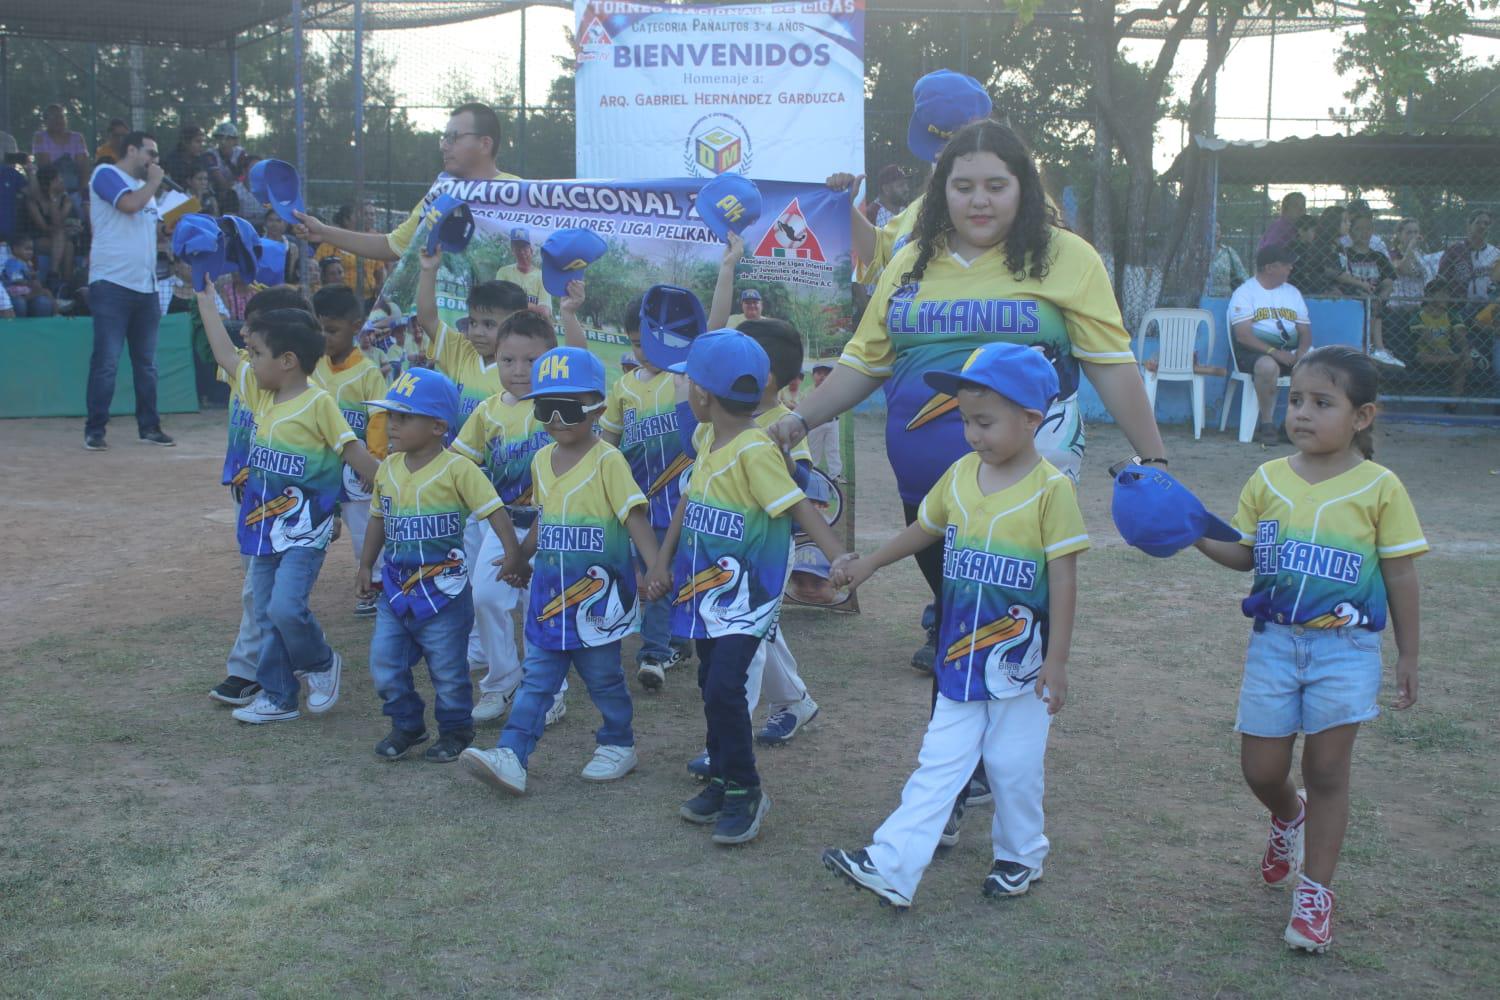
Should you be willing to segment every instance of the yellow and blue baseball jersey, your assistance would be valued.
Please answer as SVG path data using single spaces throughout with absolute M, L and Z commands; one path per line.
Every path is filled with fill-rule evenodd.
M 460 395 L 459 427 L 451 429 L 458 432 L 471 413 L 486 399 L 502 391 L 498 364 L 486 364 L 461 332 L 444 322 L 440 322 L 438 334 L 433 339 L 432 360 L 434 367 L 457 383 Z
M 1048 561 L 1088 549 L 1089 543 L 1072 481 L 1043 458 L 1019 483 L 987 495 L 978 489 L 979 457 L 971 452 L 953 464 L 919 505 L 917 520 L 922 529 L 943 539 L 943 617 L 935 667 L 940 694 L 954 701 L 970 701 L 1014 697 L 1033 687 L 1047 651 L 1049 616 Z
M 550 298 L 545 291 L 540 268 L 535 266 L 523 274 L 514 263 L 500 268 L 494 279 L 516 284 L 526 293 L 529 303 L 534 305 L 543 302 L 550 304 Z
M 443 452 L 416 472 L 408 469 L 405 452 L 394 454 L 381 463 L 373 487 L 371 518 L 382 518 L 385 542 L 382 578 L 384 592 L 394 613 L 422 621 L 436 614 L 454 598 L 462 595 L 470 582 L 464 549 L 464 530 L 469 517 L 486 518 L 501 506 L 500 500 L 482 472 L 471 461 L 451 452 Z M 477 572 L 495 572 L 495 567 L 479 566 Z
M 654 529 L 664 529 L 669 526 L 680 495 L 679 477 L 693 463 L 685 453 L 679 434 L 673 374 L 663 371 L 653 374 L 641 368 L 621 376 L 607 392 L 605 410 L 598 424 L 603 431 L 620 435 L 619 449 L 629 464 L 632 474 L 649 501 L 649 521 Z
M 480 466 L 504 503 L 517 529 L 529 528 L 535 519 L 537 510 L 532 481 L 532 463 L 536 454 L 550 443 L 550 438 L 543 426 L 535 419 L 533 406 L 529 400 L 516 400 L 505 391 L 488 398 L 478 406 L 465 423 L 452 444 L 452 449 Z
M 371 411 L 366 404 L 368 400 L 384 398 L 388 384 L 378 368 L 355 347 L 339 366 L 334 367 L 326 355 L 320 358 L 311 380 L 332 395 L 347 423 L 376 459 L 384 458 L 388 448 L 386 412 L 378 409 Z M 352 468 L 343 466 L 343 498 L 357 502 L 371 499 L 371 494 L 360 483 L 359 478 Z
M 1387 622 L 1387 597 L 1379 560 L 1419 555 L 1430 550 L 1404 485 L 1392 471 L 1368 459 L 1347 472 L 1315 485 L 1295 473 L 1287 457 L 1261 465 L 1244 487 L 1233 523 L 1254 555 L 1254 579 L 1250 595 L 1242 603 L 1244 615 L 1258 620 L 1315 628 L 1360 627 L 1379 632 Z
M 712 425 L 700 425 L 694 437 L 697 455 L 687 487 L 682 529 L 674 559 L 673 635 L 697 638 L 741 634 L 764 637 L 776 621 L 787 573 L 792 527 L 786 512 L 806 497 L 789 475 L 783 454 L 761 428 L 747 428 L 716 449 Z
M 445 172 L 438 176 L 433 185 L 397 228 L 387 235 L 387 242 L 396 258 L 405 256 L 414 239 L 420 233 L 424 238 L 427 231 L 424 225 L 427 213 L 433 203 L 441 194 L 449 192 L 457 179 Z M 491 180 L 519 180 L 515 175 L 497 170 Z
M 952 463 L 968 452 L 955 397 L 930 389 L 921 376 L 931 370 L 958 372 L 974 349 L 997 340 L 1039 348 L 1057 370 L 1061 392 L 1038 435 L 1049 432 L 1048 421 L 1065 419 L 1062 406 L 1077 396 L 1081 360 L 1111 365 L 1135 361 L 1108 278 L 1097 253 L 1082 238 L 1063 230 L 1051 231 L 1049 272 L 1044 279 L 1017 278 L 1006 265 L 1002 248 L 992 248 L 969 263 L 949 252 L 936 252 L 918 283 L 902 284 L 902 277 L 916 261 L 917 246 L 911 243 L 896 254 L 880 278 L 858 329 L 838 362 L 871 377 L 884 379 L 888 407 L 886 441 L 902 501 L 917 504 Z M 1060 442 L 1061 449 L 1081 453 L 1082 423 L 1073 432 L 1076 442 Z
M 249 471 L 241 504 L 238 534 L 242 554 L 267 556 L 295 547 L 326 548 L 333 530 L 335 509 L 342 489 L 342 450 L 357 438 L 328 392 L 312 385 L 292 399 L 277 404 L 274 392 L 261 388 L 249 363 L 241 360 L 233 377 L 240 397 L 252 412 L 255 428 L 247 463 Z
M 868 262 L 861 262 L 857 280 L 867 285 L 877 281 L 896 253 L 909 243 L 926 194 L 918 194 L 903 210 L 886 221 L 885 225 L 876 228 L 875 258 Z
M 236 381 L 219 367 L 215 376 L 229 386 L 228 418 L 226 450 L 221 476 L 222 485 L 242 488 L 248 477 L 248 459 L 255 431 L 254 414 L 244 403 L 239 394 Z M 241 348 L 238 353 L 242 361 L 248 361 L 248 352 Z
M 625 521 L 631 511 L 647 502 L 631 474 L 628 463 L 615 447 L 597 440 L 586 456 L 560 476 L 553 472 L 552 457 L 556 444 L 545 446 L 533 459 L 532 482 L 539 513 L 535 525 L 536 546 L 525 635 L 526 642 L 542 649 L 559 650 L 602 646 L 619 641 L 635 627 L 637 615 L 636 567 Z

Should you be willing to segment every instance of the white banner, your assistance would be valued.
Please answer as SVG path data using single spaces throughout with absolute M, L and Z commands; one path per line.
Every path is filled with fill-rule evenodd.
M 577 169 L 580 176 L 626 178 L 709 177 L 732 170 L 763 181 L 819 182 L 839 170 L 863 174 L 864 118 L 864 0 L 811 0 L 726 6 L 672 6 L 616 0 L 575 0 Z

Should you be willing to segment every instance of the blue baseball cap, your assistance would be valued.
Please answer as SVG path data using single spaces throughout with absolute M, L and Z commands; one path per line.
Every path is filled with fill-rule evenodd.
M 428 255 L 437 253 L 439 249 L 452 253 L 461 253 L 467 247 L 475 232 L 475 223 L 470 206 L 466 202 L 447 194 L 440 194 L 431 203 L 424 214 L 428 227 L 425 249 Z
M 747 288 L 740 293 L 740 301 L 760 301 L 763 297 L 759 290 L 752 288 Z
M 913 87 L 914 109 L 908 131 L 908 148 L 919 160 L 930 163 L 935 161 L 948 141 L 957 130 L 968 123 L 989 117 L 993 107 L 991 99 L 980 83 L 971 76 L 945 69 L 925 74 Z
M 645 361 L 661 370 L 686 361 L 692 340 L 703 333 L 706 327 L 706 316 L 701 303 L 693 293 L 683 288 L 667 285 L 654 285 L 643 295 L 640 316 L 641 346 Z
M 620 365 L 623 370 L 628 371 L 641 366 L 639 361 L 632 352 L 626 351 L 620 358 Z
M 178 220 L 172 235 L 172 253 L 191 267 L 193 287 L 198 290 L 205 288 L 205 280 L 210 281 L 237 269 L 226 260 L 226 238 L 218 220 L 211 216 L 199 213 L 189 213 Z
M 696 207 L 699 215 L 719 240 L 726 240 L 729 232 L 742 233 L 750 225 L 759 219 L 762 209 L 762 197 L 756 184 L 742 174 L 724 173 L 715 177 L 701 188 L 696 199 Z
M 689 347 L 685 361 L 668 367 L 668 371 L 685 374 L 695 383 L 714 396 L 747 403 L 759 402 L 770 374 L 770 362 L 765 350 L 752 338 L 733 329 L 725 328 L 705 333 L 694 340 Z M 733 389 L 734 383 L 744 376 L 753 377 L 756 387 L 753 391 Z
M 521 242 L 530 243 L 530 235 L 528 230 L 524 227 L 514 227 L 509 232 L 509 238 L 510 242 Z
M 224 215 L 219 218 L 219 226 L 225 237 L 225 261 L 236 268 L 247 283 L 254 280 L 258 264 L 257 250 L 261 239 L 254 225 L 237 215 Z
M 367 405 L 387 411 L 426 416 L 446 421 L 450 430 L 455 430 L 460 409 L 460 395 L 457 385 L 443 373 L 422 367 L 412 367 L 401 373 L 391 384 L 385 397 L 377 400 L 366 400 Z
M 521 398 L 528 399 L 544 396 L 572 395 L 590 392 L 604 394 L 607 389 L 606 374 L 603 363 L 588 350 L 574 347 L 558 347 L 545 352 L 534 362 L 531 379 L 532 390 Z
M 279 241 L 262 238 L 258 243 L 257 266 L 254 279 L 255 283 L 269 286 L 283 283 L 286 279 L 286 266 L 287 250 L 286 245 Z
M 261 159 L 251 166 L 247 176 L 247 184 L 252 194 L 259 205 L 264 206 L 270 203 L 270 197 L 265 176 L 267 167 L 271 161 L 267 159 Z
M 1019 344 L 995 342 L 983 346 L 972 352 L 958 372 L 929 371 L 922 376 L 929 388 L 955 396 L 961 386 L 974 386 L 990 389 L 1019 406 L 1045 414 L 1060 392 L 1059 380 L 1055 369 L 1042 352 Z
M 298 224 L 298 220 L 293 213 L 305 211 L 299 175 L 293 165 L 278 159 L 264 159 L 252 166 L 249 181 L 252 193 L 266 203 L 289 224 Z
M 1115 479 L 1112 501 L 1112 517 L 1121 536 L 1129 544 L 1155 557 L 1166 558 L 1204 537 L 1225 542 L 1240 542 L 1242 534 L 1231 525 L 1207 510 L 1194 494 L 1163 469 L 1132 464 L 1122 469 Z
M 554 231 L 542 245 L 541 252 L 543 286 L 550 295 L 565 296 L 567 283 L 581 278 L 586 267 L 604 255 L 608 249 L 607 243 L 593 230 L 581 228 L 569 228 Z

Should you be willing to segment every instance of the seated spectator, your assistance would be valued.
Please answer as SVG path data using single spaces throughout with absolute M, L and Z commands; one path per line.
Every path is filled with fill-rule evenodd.
M 216 126 L 213 132 L 215 147 L 203 155 L 212 186 L 221 199 L 233 189 L 235 181 L 244 171 L 243 162 L 247 154 L 244 148 L 239 143 L 239 132 L 233 122 L 225 121 Z
M 11 245 L 11 257 L 0 265 L 0 274 L 11 302 L 14 313 L 17 317 L 45 317 L 55 315 L 55 301 L 38 279 L 35 263 L 33 238 L 26 236 L 17 238 Z
M 331 242 L 319 243 L 313 258 L 320 262 L 334 255 L 342 262 L 343 271 L 352 288 L 357 274 L 362 281 L 363 289 L 355 289 L 368 299 L 376 295 L 384 281 L 386 267 L 380 262 L 366 258 L 360 258 L 351 253 L 335 247 Z M 346 204 L 337 209 L 333 221 L 337 227 L 357 232 L 374 232 L 373 211 L 367 203 L 356 210 L 355 206 Z
M 26 204 L 31 185 L 29 166 L 24 170 L 12 164 L 0 163 L 0 243 L 7 243 L 23 232 L 27 231 L 29 221 L 27 217 Z
M 868 200 L 861 208 L 868 220 L 877 228 L 883 227 L 893 216 L 900 213 L 910 203 L 909 183 L 905 174 L 899 165 L 892 163 L 885 166 L 878 174 L 875 184 L 876 198 Z
M 225 313 L 231 321 L 240 322 L 244 320 L 246 306 L 255 289 L 247 282 L 239 271 L 235 270 L 229 274 L 222 276 L 215 282 L 216 290 L 225 309 Z
M 3 284 L 0 284 L 0 319 L 10 319 L 15 318 L 15 314 L 12 303 L 9 298 Z
M 1334 205 L 1324 209 L 1317 218 L 1310 240 L 1301 248 L 1290 276 L 1290 283 L 1305 295 L 1312 296 L 1339 295 L 1340 279 L 1348 272 L 1340 243 L 1345 227 L 1345 213 L 1343 207 Z
M 206 167 L 204 148 L 205 138 L 203 128 L 191 124 L 180 127 L 177 145 L 168 155 L 162 165 L 168 177 L 184 189 L 188 187 L 194 173 L 201 167 Z
M 1229 302 L 1228 313 L 1236 370 L 1252 375 L 1259 408 L 1258 443 L 1272 446 L 1289 438 L 1272 421 L 1277 393 L 1277 378 L 1289 375 L 1294 365 L 1311 347 L 1310 320 L 1305 302 L 1298 289 L 1289 283 L 1293 254 L 1287 246 L 1268 246 L 1256 251 L 1257 273 L 1235 290 Z
M 248 152 L 242 157 L 241 164 L 242 168 L 235 180 L 232 190 L 239 208 L 239 213 L 248 219 L 253 219 L 264 206 L 248 188 L 248 174 L 251 167 L 262 159 L 258 156 Z
M 1363 199 L 1353 199 L 1348 204 L 1346 211 L 1348 222 L 1345 234 L 1340 241 L 1341 247 L 1350 247 L 1352 236 L 1350 232 L 1355 221 L 1361 218 L 1371 219 L 1373 225 L 1373 214 L 1368 202 Z M 1389 257 L 1388 247 L 1380 236 L 1372 234 L 1369 245 L 1378 252 Z
M 1466 239 L 1453 244 L 1444 251 L 1438 265 L 1436 279 L 1440 286 L 1440 294 L 1456 302 L 1466 303 L 1466 311 L 1470 317 L 1479 311 L 1487 299 L 1491 280 L 1491 271 L 1500 260 L 1500 250 L 1488 242 L 1488 233 L 1492 218 L 1488 210 L 1479 210 L 1470 214 Z
M 198 211 L 204 214 L 217 217 L 221 214 L 218 199 L 209 179 L 209 172 L 206 167 L 200 166 L 192 172 L 185 187 L 188 193 L 197 199 L 200 207 Z
M 95 151 L 95 165 L 102 163 L 115 163 L 119 156 L 119 142 L 131 131 L 129 126 L 123 119 L 115 118 L 110 120 L 105 137 Z
M 1467 328 L 1461 323 L 1454 323 L 1450 306 L 1440 298 L 1434 297 L 1423 304 L 1411 328 L 1414 338 L 1413 359 L 1417 369 L 1447 379 L 1449 392 L 1455 399 L 1466 394 L 1469 375 L 1474 365 L 1470 350 Z M 1444 404 L 1446 412 L 1456 412 L 1456 403 Z M 1434 292 L 1440 292 L 1441 288 L 1433 288 Z
M 51 164 L 58 169 L 63 179 L 66 192 L 76 197 L 83 187 L 83 182 L 89 175 L 91 168 L 82 134 L 69 130 L 66 114 L 61 104 L 47 105 L 43 113 L 43 128 L 34 134 L 32 142 L 32 155 L 37 169 Z
M 264 215 L 262 229 L 264 238 L 280 242 L 286 251 L 286 267 L 284 280 L 294 283 L 300 282 L 299 273 L 300 248 L 296 241 L 289 239 L 287 223 L 273 210 L 267 210 Z
M 1306 196 L 1300 192 L 1291 192 L 1282 199 L 1279 216 L 1271 222 L 1261 238 L 1256 250 L 1269 246 L 1285 246 L 1295 242 L 1298 221 L 1306 216 Z
M 1216 221 L 1214 231 L 1216 249 L 1209 265 L 1208 280 L 1208 292 L 1209 296 L 1228 297 L 1237 286 L 1248 280 L 1249 276 L 1242 261 L 1234 249 L 1223 242 L 1222 235 L 1222 228 Z
M 1369 357 L 1378 363 L 1395 368 L 1404 368 L 1406 364 L 1385 348 L 1383 336 L 1383 320 L 1384 308 L 1394 286 L 1396 271 L 1386 254 L 1372 246 L 1373 218 L 1368 213 L 1352 217 L 1348 238 L 1350 242 L 1345 251 L 1346 266 L 1354 282 L 1344 287 L 1365 300 L 1369 318 L 1370 338 Z
M 320 285 L 324 286 L 342 284 L 346 284 L 346 276 L 343 263 L 339 256 L 328 256 L 319 261 L 318 270 L 318 278 Z
M 36 170 L 35 183 L 27 194 L 27 212 L 32 232 L 37 234 L 36 263 L 39 281 L 46 287 L 56 289 L 70 287 L 74 276 L 75 239 L 81 229 L 74 202 L 65 189 L 61 173 L 55 165 L 49 164 Z

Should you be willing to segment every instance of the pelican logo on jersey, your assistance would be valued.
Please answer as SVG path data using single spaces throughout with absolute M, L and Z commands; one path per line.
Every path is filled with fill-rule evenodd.
M 728 511 L 691 500 L 685 508 L 682 528 L 733 540 L 743 539 L 745 526 L 744 516 L 738 512 Z
M 968 548 L 956 548 L 956 526 L 949 524 L 945 532 L 944 578 L 969 581 L 991 586 L 998 586 L 1013 590 L 1031 590 L 1035 588 L 1037 577 L 1037 562 Z
M 887 307 L 887 329 L 892 334 L 972 335 L 987 334 L 1026 336 L 1036 335 L 1041 329 L 1038 301 L 1028 299 L 935 299 L 916 301 L 917 284 L 901 286 L 892 296 Z
M 647 439 L 670 434 L 676 434 L 678 430 L 678 422 L 675 410 L 669 410 L 639 418 L 636 408 L 624 410 L 623 417 L 624 428 L 620 447 L 625 448 L 633 446 Z
M 543 524 L 538 530 L 538 548 L 552 551 L 605 552 L 605 531 L 602 527 L 567 525 Z
M 248 459 L 248 466 L 262 471 L 299 480 L 305 476 L 306 460 L 305 456 L 283 452 L 263 445 L 256 445 L 251 448 Z

